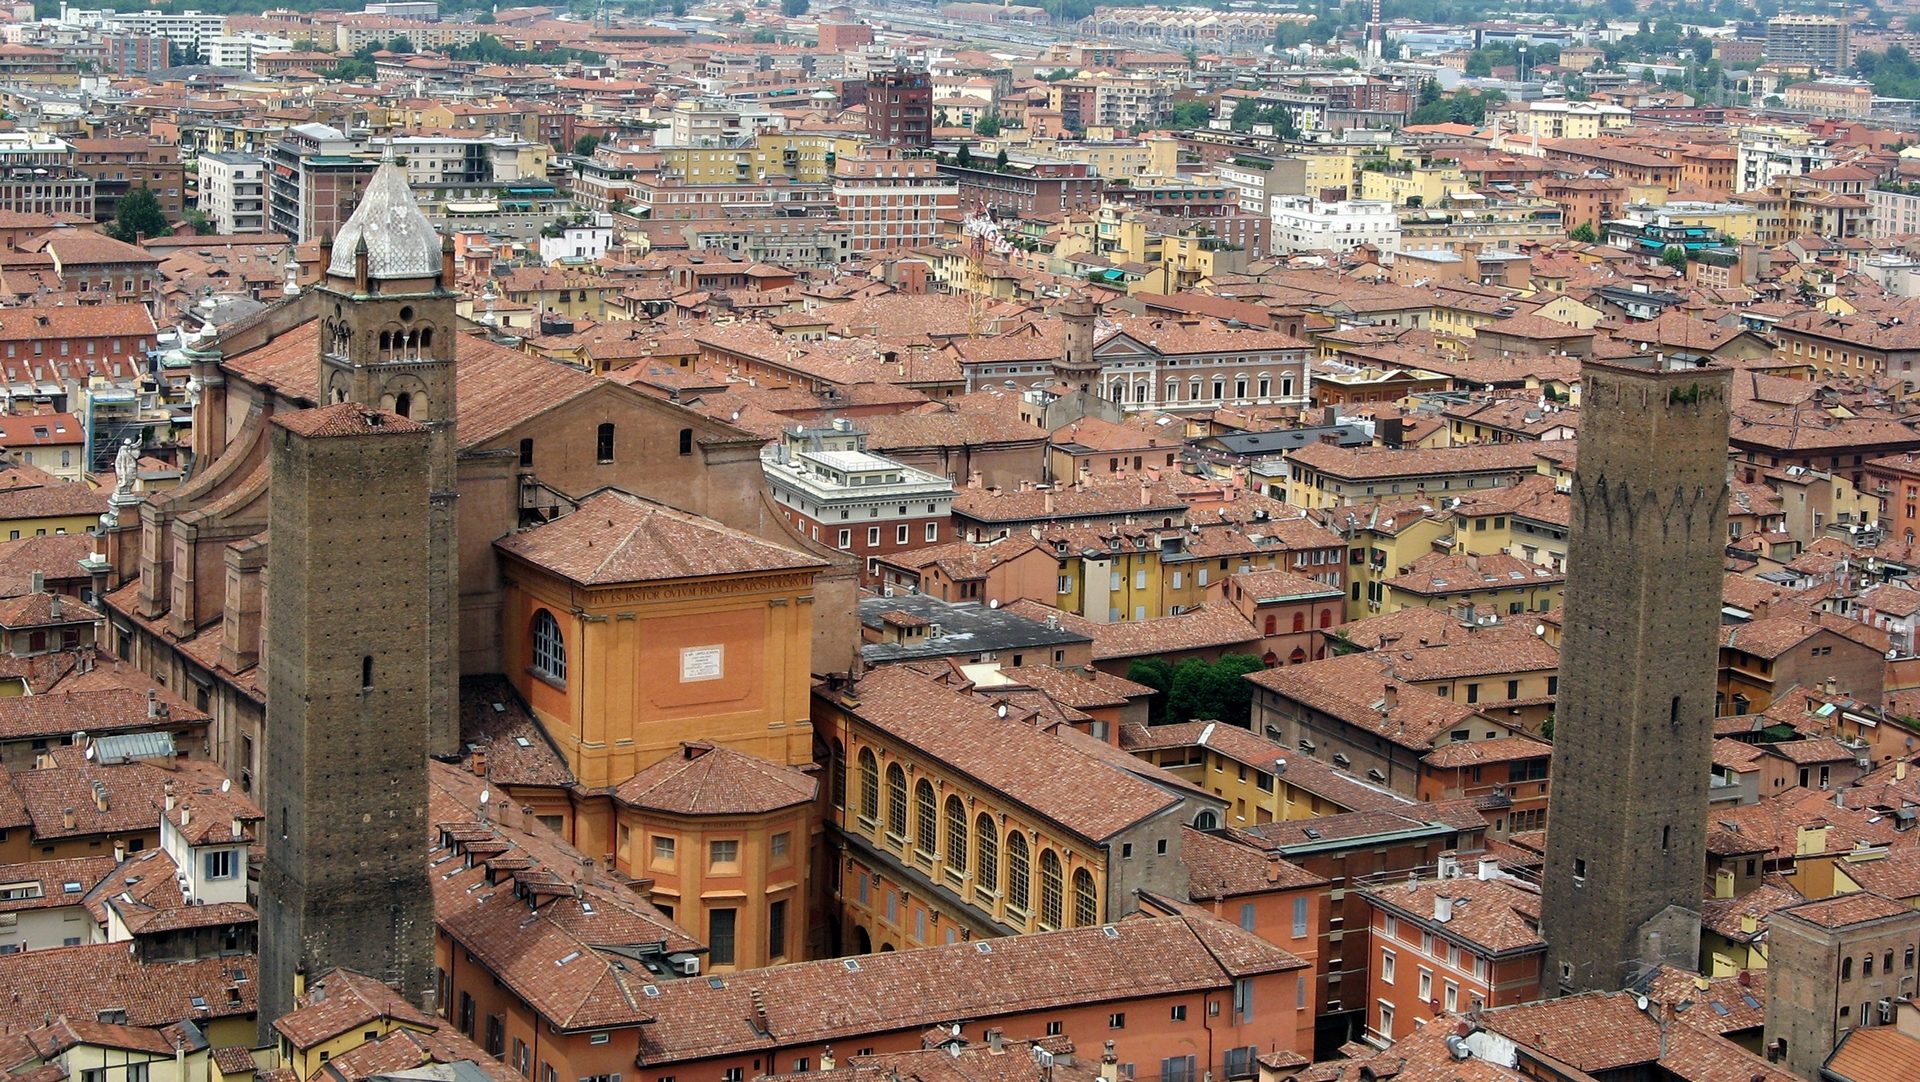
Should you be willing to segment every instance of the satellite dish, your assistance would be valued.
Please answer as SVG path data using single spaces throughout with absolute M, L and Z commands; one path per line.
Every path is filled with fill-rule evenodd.
M 1544 624 L 1536 624 L 1534 631 L 1535 636 L 1544 636 L 1546 629 Z
M 1645 994 L 1636 995 L 1636 1007 L 1643 1012 L 1648 1010 L 1649 1006 L 1649 999 Z

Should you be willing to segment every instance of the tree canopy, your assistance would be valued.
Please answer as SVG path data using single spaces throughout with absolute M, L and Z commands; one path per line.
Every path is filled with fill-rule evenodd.
M 108 236 L 129 243 L 136 243 L 144 238 L 164 235 L 170 232 L 167 221 L 154 194 L 147 187 L 132 189 L 120 201 L 114 218 L 107 228 Z
M 1140 659 L 1129 667 L 1127 678 L 1155 689 L 1157 693 L 1149 706 L 1149 722 L 1160 723 L 1206 719 L 1245 727 L 1250 721 L 1253 686 L 1243 676 L 1265 668 L 1259 657 L 1243 654 L 1227 654 L 1212 662 L 1192 657 L 1175 665 L 1163 658 Z

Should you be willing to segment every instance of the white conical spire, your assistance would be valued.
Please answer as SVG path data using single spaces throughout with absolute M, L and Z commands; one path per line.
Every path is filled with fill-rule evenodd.
M 403 169 L 389 158 L 376 169 L 356 209 L 344 224 L 334 242 L 327 274 L 343 278 L 355 277 L 356 248 L 364 241 L 368 252 L 368 274 L 373 279 L 431 278 L 438 274 L 441 261 L 441 241 L 433 226 L 418 207 Z

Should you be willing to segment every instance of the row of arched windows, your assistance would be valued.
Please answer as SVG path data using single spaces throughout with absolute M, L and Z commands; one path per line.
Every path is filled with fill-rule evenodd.
M 1303 611 L 1295 611 L 1292 615 L 1292 631 L 1298 633 L 1307 630 L 1307 614 Z M 1277 615 L 1270 613 L 1265 616 L 1264 625 L 1264 634 L 1270 636 L 1280 633 Z M 1331 609 L 1322 609 L 1319 614 L 1318 627 L 1323 629 L 1332 627 L 1333 613 Z
M 906 774 L 900 763 L 889 763 L 884 772 L 885 831 L 891 841 L 903 845 L 910 840 L 927 863 L 943 860 L 953 875 L 964 878 L 970 871 L 986 890 L 1000 892 L 1014 924 L 1032 914 L 1041 926 L 1052 928 L 1083 927 L 1100 923 L 1097 883 L 1090 868 L 1076 868 L 1071 875 L 1072 905 L 1070 924 L 1066 908 L 1068 880 L 1061 855 L 1053 847 L 1041 847 L 1038 856 L 1038 911 L 1033 910 L 1035 861 L 1027 834 L 1017 827 L 1007 831 L 1003 841 L 993 815 L 983 812 L 971 820 L 961 796 L 948 794 L 943 807 L 929 779 L 917 779 L 909 796 Z M 883 780 L 877 757 L 871 748 L 861 748 L 858 758 L 858 816 L 869 822 L 881 822 Z M 844 796 L 843 782 L 835 791 Z

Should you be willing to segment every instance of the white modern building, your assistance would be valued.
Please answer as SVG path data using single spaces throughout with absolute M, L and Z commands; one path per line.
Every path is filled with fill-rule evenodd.
M 265 233 L 267 223 L 265 163 L 260 156 L 236 152 L 201 154 L 198 159 L 199 179 L 198 209 L 210 220 L 217 234 Z
M 1272 225 L 1270 247 L 1272 252 L 1350 251 L 1362 245 L 1374 245 L 1387 257 L 1398 251 L 1401 232 L 1399 217 L 1393 204 L 1387 201 L 1351 200 L 1324 202 L 1305 196 L 1279 195 L 1271 199 Z
M 846 419 L 836 419 L 829 427 L 800 427 L 783 432 L 782 440 L 762 451 L 763 468 L 775 501 L 787 522 L 816 541 L 865 558 L 871 575 L 875 558 L 951 540 L 951 510 L 954 492 L 952 480 L 867 451 L 865 434 Z
M 601 258 L 612 245 L 613 232 L 610 214 L 596 214 L 591 224 L 566 225 L 557 237 L 542 235 L 539 241 L 539 250 L 542 261 L 549 264 L 557 261 L 578 262 L 593 262 Z
M 225 16 L 193 10 L 177 11 L 149 10 L 138 12 L 120 12 L 109 9 L 91 9 L 71 8 L 62 2 L 57 22 L 63 25 L 103 28 L 127 32 L 159 35 L 166 38 L 176 49 L 176 55 L 195 56 L 213 39 L 225 34 Z
M 295 43 L 290 39 L 265 33 L 248 31 L 232 34 L 224 34 L 208 39 L 204 46 L 206 63 L 213 66 L 257 73 L 258 58 L 268 54 L 290 51 Z
M 1758 128 L 1741 129 L 1737 150 L 1735 191 L 1748 192 L 1766 188 L 1773 180 L 1787 176 L 1799 176 L 1834 164 L 1833 149 L 1827 141 L 1807 138 L 1804 133 Z

